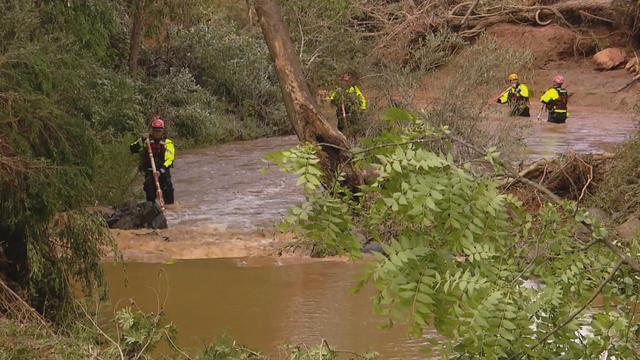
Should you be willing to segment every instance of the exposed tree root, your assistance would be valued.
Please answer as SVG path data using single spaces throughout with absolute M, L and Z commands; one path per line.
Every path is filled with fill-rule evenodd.
M 449 1 L 447 6 L 437 0 L 414 0 L 410 1 L 390 0 L 365 1 L 360 4 L 362 16 L 354 20 L 355 27 L 363 30 L 363 36 L 377 38 L 375 49 L 380 55 L 393 55 L 404 54 L 425 34 L 443 29 L 448 29 L 468 39 L 477 36 L 490 26 L 501 23 L 515 23 L 545 26 L 555 22 L 574 29 L 573 24 L 584 22 L 597 23 L 609 26 L 614 25 L 622 25 L 623 20 L 638 14 L 638 6 L 634 1 L 616 0 L 588 0 L 532 1 L 522 4 L 470 1 Z

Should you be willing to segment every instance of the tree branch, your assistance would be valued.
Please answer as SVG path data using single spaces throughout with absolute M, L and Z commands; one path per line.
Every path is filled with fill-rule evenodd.
M 546 335 L 539 341 L 535 345 L 530 348 L 530 350 L 533 350 L 545 342 L 552 336 L 571 322 L 589 306 L 602 291 L 605 286 L 612 280 L 616 273 L 624 262 L 623 260 L 619 260 L 615 265 L 609 274 L 600 284 L 592 294 L 588 300 L 581 307 L 575 311 L 564 321 Z M 518 354 L 516 358 L 520 358 L 522 354 Z M 514 357 L 510 358 L 513 359 Z

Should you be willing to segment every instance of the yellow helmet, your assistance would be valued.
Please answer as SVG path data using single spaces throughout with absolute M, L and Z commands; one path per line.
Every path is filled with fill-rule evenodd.
M 509 81 L 518 80 L 519 80 L 519 78 L 517 74 L 515 73 L 513 73 L 509 75 L 508 78 Z

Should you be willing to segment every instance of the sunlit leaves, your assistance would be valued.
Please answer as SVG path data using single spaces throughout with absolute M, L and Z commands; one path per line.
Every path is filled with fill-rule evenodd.
M 413 126 L 402 129 L 392 146 L 379 146 L 367 156 L 357 157 L 361 165 L 375 168 L 378 176 L 373 183 L 362 187 L 358 199 L 351 196 L 338 185 L 329 191 L 319 192 L 313 187 L 307 189 L 307 202 L 292 210 L 287 222 L 316 242 L 360 254 L 355 231 L 381 243 L 385 254 L 376 254 L 374 264 L 368 267 L 364 279 L 375 287 L 374 307 L 376 312 L 388 318 L 388 324 L 406 322 L 412 336 L 422 336 L 424 329 L 434 329 L 449 341 L 439 341 L 433 348 L 441 353 L 466 359 L 503 359 L 525 355 L 530 358 L 597 358 L 606 351 L 627 356 L 639 348 L 629 345 L 639 337 L 637 322 L 629 319 L 630 299 L 638 293 L 638 278 L 629 275 L 616 278 L 602 290 L 606 318 L 594 309 L 598 325 L 591 324 L 591 317 L 583 314 L 560 328 L 543 344 L 531 350 L 542 339 L 583 306 L 610 271 L 615 256 L 596 241 L 608 235 L 607 229 L 572 202 L 543 206 L 537 214 L 528 213 L 515 196 L 502 194 L 496 186 L 496 173 L 500 172 L 499 153 L 489 148 L 481 161 L 488 164 L 480 174 L 473 174 L 471 166 L 462 166 L 450 155 L 430 151 L 424 136 L 440 139 L 447 136 L 447 129 L 432 129 L 414 119 Z M 629 337 L 616 349 L 612 344 L 619 339 L 622 326 L 627 325 Z M 300 174 L 305 173 L 303 155 L 297 154 L 294 162 Z M 589 327 L 597 327 L 590 338 L 579 332 Z M 630 251 L 639 251 L 636 242 L 631 242 Z M 582 223 L 591 224 L 592 232 L 586 229 Z M 623 304 L 614 306 L 612 299 Z

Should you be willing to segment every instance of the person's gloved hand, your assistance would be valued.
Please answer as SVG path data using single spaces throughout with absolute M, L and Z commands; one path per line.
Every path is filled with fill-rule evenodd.
M 161 168 L 160 167 L 159 172 L 161 175 L 166 173 L 166 169 L 165 168 Z

